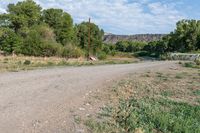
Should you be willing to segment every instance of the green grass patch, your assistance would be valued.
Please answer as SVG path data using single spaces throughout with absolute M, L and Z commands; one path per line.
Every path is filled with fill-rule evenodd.
M 176 74 L 175 78 L 178 79 L 182 79 L 183 77 L 183 75 L 181 74 Z
M 193 93 L 198 96 L 200 96 L 200 90 L 195 90 Z
M 183 66 L 185 67 L 192 68 L 196 68 L 200 69 L 200 65 L 198 65 L 194 62 L 186 62 L 186 64 L 185 62 Z
M 161 94 L 163 96 L 168 97 L 173 95 L 173 92 L 172 92 L 168 90 L 164 90 L 166 91 L 162 91 Z
M 108 120 L 103 122 L 95 122 L 90 120 L 86 125 L 90 127 L 91 131 L 98 132 L 98 133 L 107 131 L 112 132 L 131 133 L 135 132 L 136 129 L 141 128 L 147 133 L 150 133 L 154 131 L 159 132 L 167 133 L 171 132 L 176 133 L 200 133 L 200 106 L 193 106 L 186 103 L 180 103 L 164 99 L 151 99 L 137 100 L 132 98 L 128 100 L 121 100 L 118 107 L 114 108 L 110 111 L 106 112 L 107 114 Z

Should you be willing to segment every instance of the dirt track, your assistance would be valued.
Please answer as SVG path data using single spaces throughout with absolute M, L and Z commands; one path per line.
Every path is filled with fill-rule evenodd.
M 85 94 L 94 89 L 100 88 L 106 85 L 109 81 L 118 79 L 122 77 L 127 74 L 150 69 L 157 69 L 174 65 L 174 62 L 147 62 L 145 63 L 132 64 L 122 65 L 109 65 L 101 66 L 79 67 L 65 67 L 45 69 L 22 72 L 12 73 L 4 73 L 0 74 L 0 132 L 4 133 L 39 132 L 74 132 L 72 118 L 70 115 L 71 108 L 78 108 L 82 101 Z

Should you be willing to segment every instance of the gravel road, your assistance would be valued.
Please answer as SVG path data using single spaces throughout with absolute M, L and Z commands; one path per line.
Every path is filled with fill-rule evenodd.
M 0 76 L 0 132 L 5 133 L 16 133 L 43 132 L 47 133 L 74 132 L 73 127 L 72 120 L 72 116 L 70 116 L 71 108 L 78 108 L 80 103 L 83 101 L 84 95 L 88 92 L 106 85 L 109 81 L 118 79 L 128 74 L 145 70 L 152 69 L 157 69 L 174 65 L 174 62 L 145 62 L 143 63 L 134 64 L 118 65 L 90 66 L 84 67 L 64 67 L 52 68 L 28 71 L 1 73 Z

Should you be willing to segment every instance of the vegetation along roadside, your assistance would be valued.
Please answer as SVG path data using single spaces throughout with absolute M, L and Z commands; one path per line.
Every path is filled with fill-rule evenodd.
M 170 67 L 167 71 L 163 72 L 162 70 L 155 70 L 138 73 L 131 74 L 108 89 L 108 88 L 101 94 L 97 93 L 90 99 L 96 99 L 91 101 L 101 102 L 104 101 L 104 103 L 101 110 L 97 110 L 96 113 L 88 117 L 80 118 L 79 124 L 85 124 L 88 132 L 97 133 L 110 133 L 114 132 L 118 133 L 166 133 L 170 132 L 177 133 L 196 133 L 200 132 L 200 97 L 199 93 L 200 81 L 200 70 L 195 68 L 190 68 L 180 65 L 176 67 Z

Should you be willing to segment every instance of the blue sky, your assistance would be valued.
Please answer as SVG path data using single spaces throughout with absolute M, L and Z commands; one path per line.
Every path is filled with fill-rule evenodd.
M 174 30 L 177 21 L 183 19 L 200 19 L 200 0 L 33 0 L 45 8 L 60 8 L 71 14 L 74 20 L 74 23 L 79 23 L 83 21 L 87 21 L 90 16 L 93 22 L 97 24 L 107 32 L 117 34 L 132 34 L 155 33 L 168 33 Z M 0 0 L 0 13 L 6 12 L 6 7 L 8 3 L 15 3 L 21 0 Z

